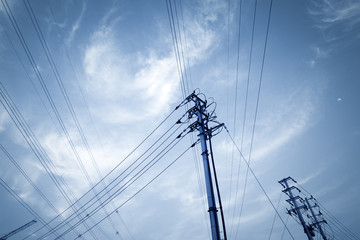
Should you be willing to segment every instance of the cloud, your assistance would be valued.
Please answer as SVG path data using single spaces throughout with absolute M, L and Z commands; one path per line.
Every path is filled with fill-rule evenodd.
M 339 39 L 343 35 L 348 32 L 356 30 L 360 23 L 360 2 L 355 0 L 346 0 L 342 1 L 330 0 L 324 0 L 320 1 L 313 1 L 311 6 L 308 10 L 309 14 L 316 20 L 316 27 L 328 33 L 327 41 L 333 41 Z
M 315 9 L 309 9 L 309 13 L 315 16 L 318 16 L 320 21 L 324 23 L 323 27 L 328 27 L 332 25 L 330 24 L 345 23 L 350 26 L 354 26 L 360 22 L 360 4 L 358 1 L 350 0 L 341 1 L 341 2 L 333 0 L 325 0 L 313 2 Z
M 325 59 L 329 57 L 332 51 L 331 49 L 326 49 L 322 47 L 316 46 L 314 46 L 313 45 L 312 50 L 315 56 L 314 57 L 310 62 L 310 66 L 311 68 L 315 67 L 319 60 Z
M 312 174 L 301 179 L 296 182 L 300 185 L 301 185 L 305 184 L 311 180 L 319 176 L 325 169 L 321 169 L 317 170 L 318 171 L 312 173 Z
M 169 31 L 165 33 L 154 32 L 153 38 L 158 40 L 159 46 L 145 46 L 146 51 L 136 52 L 129 52 L 128 49 L 123 49 L 121 41 L 116 35 L 116 31 L 114 21 L 119 21 L 119 17 L 110 21 L 113 9 L 104 17 L 103 25 L 94 32 L 89 43 L 86 48 L 83 62 L 83 66 L 86 76 L 85 88 L 88 94 L 94 100 L 91 105 L 94 113 L 104 121 L 111 123 L 140 121 L 151 118 L 167 111 L 171 105 L 178 101 L 180 90 L 177 66 Z M 205 7 L 200 11 L 196 12 L 197 17 L 195 21 L 185 20 L 186 45 L 183 31 L 183 48 L 187 48 L 190 66 L 205 60 L 218 45 L 220 39 L 212 25 L 224 23 L 219 12 L 223 7 L 220 3 L 210 7 Z M 112 118 L 105 119 L 106 113 L 113 113 Z
M 6 128 L 5 129 L 6 124 L 10 121 L 10 117 L 9 116 L 3 107 L 1 105 L 0 120 L 0 132 L 4 131 Z
M 81 11 L 81 12 L 75 22 L 72 26 L 71 30 L 69 34 L 69 35 L 65 41 L 68 44 L 66 45 L 70 45 L 74 38 L 77 31 L 80 27 L 81 22 L 84 16 L 84 14 L 86 10 L 86 5 L 85 1 L 83 1 L 83 5 Z
M 187 44 L 187 51 L 192 65 L 196 62 L 204 59 L 209 56 L 212 52 L 216 50 L 225 34 L 219 34 L 219 31 L 225 30 L 226 25 L 226 21 L 227 16 L 223 15 L 227 7 L 226 3 L 217 1 L 213 1 L 209 1 L 201 2 L 198 8 L 192 9 L 196 12 L 185 12 L 185 24 L 184 22 Z M 187 18 L 187 14 L 189 15 Z M 195 14 L 195 18 L 193 17 Z
M 271 104 L 270 111 L 265 111 L 264 117 L 260 119 L 257 124 L 256 137 L 255 136 L 256 145 L 255 150 L 253 153 L 253 160 L 259 160 L 279 149 L 310 127 L 316 118 L 314 114 L 316 107 L 316 95 L 310 87 L 301 87 L 291 92 L 281 98 L 272 98 L 267 104 Z
M 144 56 L 136 53 L 132 54 L 125 54 L 115 41 L 111 28 L 103 27 L 93 34 L 92 41 L 86 49 L 83 65 L 87 78 L 85 85 L 85 89 L 94 101 L 91 104 L 93 112 L 104 121 L 114 123 L 140 121 L 156 116 L 162 111 L 166 112 L 170 104 L 174 103 L 179 96 L 177 93 L 179 81 L 176 76 L 176 65 L 173 58 L 169 55 L 165 57 L 159 57 L 153 52 Z M 111 118 L 105 119 L 106 113 L 113 113 Z

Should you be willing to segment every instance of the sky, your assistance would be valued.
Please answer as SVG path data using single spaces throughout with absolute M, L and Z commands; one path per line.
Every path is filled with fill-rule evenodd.
M 62 239 L 76 239 L 80 234 L 82 239 L 211 239 L 200 145 L 190 148 L 199 136 L 189 131 L 186 111 L 194 103 L 180 104 L 194 91 L 209 103 L 208 112 L 215 111 L 218 123 L 224 123 L 226 128 L 211 138 L 228 239 L 306 239 L 301 226 L 285 213 L 290 207 L 278 181 L 290 175 L 298 183 L 288 182 L 301 190 L 300 197 L 315 197 L 328 223 L 325 228 L 330 237 L 359 240 L 359 205 L 360 111 L 360 65 L 360 2 L 356 0 L 252 1 L 217 0 L 191 1 L 182 0 L 160 1 L 74 1 L 68 0 L 8 1 L 2 0 L 0 6 L 0 184 L 0 236 L 4 235 L 34 219 L 38 222 L 14 235 L 12 239 L 54 239 L 62 233 Z M 81 210 L 89 200 L 92 204 L 85 212 Z M 46 233 L 65 221 L 55 232 Z M 152 166 L 140 176 L 135 173 Z M 95 205 L 100 209 L 92 215 Z M 251 170 L 246 167 L 245 160 L 250 164 Z M 340 230 L 336 219 L 343 224 Z M 160 160 L 152 165 L 151 159 Z M 151 146 L 159 146 L 148 152 Z M 174 124 L 180 119 L 183 124 Z

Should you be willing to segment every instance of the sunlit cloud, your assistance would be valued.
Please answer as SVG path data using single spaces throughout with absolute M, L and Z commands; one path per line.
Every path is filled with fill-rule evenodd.
M 161 58 L 155 54 L 151 54 L 145 58 L 140 56 L 140 59 L 136 53 L 134 55 L 124 54 L 121 49 L 115 43 L 110 29 L 103 27 L 93 35 L 92 43 L 88 47 L 85 54 L 84 63 L 84 67 L 88 80 L 85 86 L 87 91 L 98 104 L 92 105 L 98 107 L 92 111 L 99 114 L 100 118 L 108 115 L 103 112 L 113 113 L 111 120 L 102 118 L 105 121 L 114 123 L 119 122 L 140 121 L 156 115 L 161 111 L 167 110 L 169 105 L 173 103 L 178 97 L 178 85 L 179 81 L 176 75 L 176 66 L 171 56 Z M 136 62 L 140 67 L 134 67 L 134 62 Z

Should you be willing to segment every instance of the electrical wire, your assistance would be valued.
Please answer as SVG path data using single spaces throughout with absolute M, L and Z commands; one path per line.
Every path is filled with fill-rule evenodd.
M 116 168 L 120 166 L 121 162 L 122 163 L 132 154 L 156 131 L 172 114 L 177 109 L 185 104 L 187 100 L 186 99 L 181 103 L 174 109 L 172 113 L 171 113 L 155 128 L 136 148 L 123 160 L 111 171 L 107 174 L 104 178 L 108 177 Z M 138 161 L 143 155 L 144 157 L 145 153 L 149 151 L 160 139 L 176 125 L 176 123 L 181 123 L 181 119 L 187 114 L 184 114 L 180 119 L 165 132 L 159 139 L 148 148 L 143 154 L 138 157 Z M 116 180 L 120 177 L 119 175 L 116 179 L 112 180 L 112 181 L 108 186 L 112 184 Z M 79 200 L 84 197 L 87 193 L 91 191 L 91 188 L 88 192 L 83 195 Z M 127 169 L 133 165 L 137 160 L 131 164 Z M 89 200 L 85 205 L 91 201 L 93 200 L 93 198 Z M 106 189 L 104 189 L 100 191 L 99 194 L 103 191 Z M 182 126 L 180 124 L 180 126 L 178 128 Z M 162 142 L 164 143 L 166 140 Z M 184 121 L 182 124 L 185 123 Z M 99 184 L 98 182 L 97 186 Z M 53 218 L 52 222 L 54 220 Z M 174 133 L 176 130 L 173 132 Z M 67 209 L 64 211 L 65 212 Z
M 46 224 L 46 223 L 42 217 L 25 202 L 10 186 L 0 177 L 0 183 L 4 188 L 7 192 L 9 192 L 15 199 L 16 200 L 32 215 L 44 225 Z M 53 232 L 55 236 L 60 237 L 60 236 L 57 232 Z
M 185 134 L 181 135 L 173 140 L 177 140 L 177 142 L 173 141 L 156 155 L 154 158 L 143 167 L 132 177 L 118 189 L 113 193 L 111 194 L 109 198 L 104 201 L 104 204 L 106 204 L 113 199 L 123 192 L 137 180 L 142 176 L 152 167 L 168 153 L 175 146 L 188 134 Z M 94 208 L 96 209 L 91 210 L 87 216 L 83 219 L 72 225 L 75 227 L 82 223 L 84 221 L 89 217 L 94 214 L 101 209 L 102 206 L 98 206 Z M 123 181 L 124 180 L 138 167 L 147 159 L 144 159 L 140 164 L 125 176 L 123 177 Z M 73 229 L 69 229 L 65 231 L 59 236 L 63 236 Z M 84 210 L 84 211 L 92 206 L 93 204 L 89 206 Z M 185 131 L 182 132 L 185 133 Z M 172 146 L 170 145 L 173 144 Z
M 179 159 L 191 148 L 195 146 L 198 142 L 196 142 L 194 143 L 182 153 L 174 160 L 165 168 L 154 177 L 146 184 L 139 190 L 129 198 L 116 209 L 112 212 L 110 214 L 117 210 L 128 202 L 132 199 L 149 185 L 155 180 L 170 167 Z M 97 223 L 98 224 L 102 222 L 107 216 L 106 216 Z M 87 231 L 82 234 L 83 236 Z M 93 227 L 95 227 L 94 225 Z
M 103 148 L 103 144 L 101 143 L 99 135 L 93 120 L 93 118 L 89 109 L 89 107 L 86 100 L 81 87 L 79 83 L 79 80 L 76 73 L 74 65 L 70 57 L 69 51 L 65 44 L 60 32 L 53 10 L 49 1 L 50 0 L 47 1 L 50 12 L 55 24 L 58 35 L 65 50 L 66 56 L 73 72 L 74 73 L 74 77 L 78 86 L 80 93 L 81 97 L 82 97 L 91 120 L 94 129 L 98 139 L 100 143 L 101 148 Z M 131 234 L 126 225 L 126 224 L 121 217 L 120 214 L 116 214 L 118 215 L 120 221 L 124 226 L 131 238 L 134 239 L 133 235 Z M 103 178 L 103 177 L 97 166 L 96 161 L 95 161 L 94 165 L 95 165 L 98 175 L 100 179 Z M 115 206 L 113 202 L 111 207 L 115 208 Z M 112 222 L 113 228 L 115 228 L 114 224 Z M 91 154 L 93 160 L 93 156 L 91 152 Z
M 144 162 L 147 158 L 146 158 L 139 164 L 129 173 L 125 176 L 124 176 L 120 182 L 114 182 L 118 179 L 132 166 L 143 156 L 144 156 L 145 153 L 144 153 L 139 157 L 129 166 L 120 174 L 113 180 L 108 184 L 107 188 L 111 187 L 110 186 L 110 185 L 114 185 L 109 189 L 106 189 L 106 188 L 100 191 L 98 194 L 100 194 L 104 191 L 107 190 L 101 197 L 101 198 L 107 194 L 110 191 L 116 187 L 117 187 L 118 184 L 127 177 L 138 167 Z M 93 197 L 81 206 L 81 207 L 86 209 L 81 211 L 85 211 L 95 204 L 96 202 L 91 201 L 94 200 L 94 197 Z M 69 221 L 71 221 L 75 218 L 72 218 L 73 216 L 73 214 L 69 216 L 68 215 L 67 219 L 71 218 Z M 63 226 L 59 224 L 54 228 L 59 228 Z M 89 206 L 87 205 L 91 203 L 91 205 Z M 43 237 L 46 237 L 46 235 L 43 235 Z M 155 149 L 152 153 L 157 150 Z M 167 139 L 166 140 L 162 142 L 164 143 Z M 107 199 L 110 199 L 111 195 L 110 197 Z M 153 144 L 151 147 L 154 146 Z
M 185 24 L 183 24 L 183 33 L 185 41 L 185 45 L 187 61 L 185 61 L 184 53 L 183 48 L 181 37 L 181 33 L 179 23 L 178 13 L 177 12 L 176 1 L 174 1 L 174 10 L 172 6 L 171 0 L 166 0 L 166 4 L 171 33 L 176 62 L 177 64 L 177 68 L 180 81 L 181 90 L 184 97 L 189 94 L 189 83 L 186 65 L 187 63 L 189 71 L 190 83 L 192 82 L 189 60 L 187 53 L 187 46 L 185 30 Z M 196 153 L 196 148 L 193 148 L 194 162 L 198 180 L 199 188 L 201 192 L 201 196 L 205 196 L 204 195 L 204 190 L 202 182 L 202 178 L 200 176 L 200 170 L 199 166 L 201 165 Z M 180 4 L 180 13 L 184 23 L 184 20 L 181 1 Z M 192 132 L 190 135 L 190 142 L 194 142 L 195 137 Z M 204 203 L 203 206 L 207 206 L 204 197 L 202 197 Z M 210 238 L 210 229 L 208 224 L 207 224 L 209 236 Z M 187 105 L 185 110 L 188 110 Z M 176 17 L 174 19 L 174 12 Z M 206 215 L 204 215 L 206 222 Z M 174 22 L 176 18 L 176 23 Z M 181 54 L 180 52 L 179 48 L 181 50 Z
M 178 38 L 177 36 L 175 24 L 173 10 L 171 2 L 171 0 L 166 0 L 167 11 L 169 20 L 172 37 L 175 55 L 178 71 L 181 87 L 182 92 L 184 99 L 187 95 L 187 93 L 185 85 L 185 80 L 183 74 L 182 62 L 181 60 L 179 48 Z
M 55 104 L 54 103 L 47 87 L 42 76 L 36 63 L 26 42 L 14 16 L 6 0 L 1 0 L 2 3 L 8 17 L 25 52 L 32 67 L 34 71 L 36 76 L 38 79 L 53 110 L 60 124 L 63 131 L 66 135 L 70 143 L 72 143 L 64 124 L 58 111 Z M 56 178 L 52 178 L 54 182 L 58 187 L 58 188 L 62 193 L 62 194 L 69 203 L 71 203 L 71 201 L 68 197 L 66 192 L 62 190 L 62 186 L 55 183 L 57 181 Z M 64 183 L 64 184 L 67 188 L 67 191 L 75 198 L 70 188 L 67 187 L 62 178 L 59 179 Z M 97 240 L 97 238 L 94 233 L 93 235 L 92 233 L 93 238 Z M 40 148 L 43 153 L 45 151 L 41 148 Z M 52 164 L 51 160 L 49 163 Z M 48 171 L 47 172 L 51 175 Z
M 7 157 L 19 171 L 28 182 L 35 190 L 41 197 L 51 208 L 55 213 L 59 214 L 59 212 L 58 210 L 53 204 L 44 194 L 31 179 L 28 175 L 20 166 L 5 148 L 2 144 L 0 144 L 0 148 L 4 153 Z M 75 232 L 78 234 L 79 234 L 77 231 Z
M 100 179 L 102 178 L 99 168 L 89 145 L 86 137 L 84 133 L 73 106 L 66 89 L 64 85 L 63 81 L 56 65 L 50 51 L 46 40 L 42 32 L 35 14 L 31 5 L 28 0 L 23 0 L 24 4 L 29 15 L 43 49 L 46 54 L 47 59 L 57 81 L 59 87 L 64 98 L 73 120 L 84 144 L 94 167 Z M 75 145 L 73 149 L 75 154 L 75 155 L 88 182 L 92 187 L 93 183 L 85 167 L 81 166 L 83 165 L 82 160 L 77 152 Z M 109 218 L 110 223 L 113 228 L 115 232 L 118 232 L 111 218 Z M 104 234 L 103 230 L 99 230 L 103 233 Z M 106 214 L 106 208 L 104 208 Z
M 332 223 L 331 225 L 337 228 L 342 234 L 340 234 L 336 237 L 340 237 L 340 235 L 345 235 L 350 238 L 360 240 L 360 238 L 357 236 L 332 214 L 331 213 L 328 209 L 326 209 L 324 205 L 319 202 L 316 198 L 313 198 L 316 204 L 321 207 L 321 208 L 327 215 L 326 221 L 328 221 Z M 295 182 L 297 186 L 309 195 L 312 196 L 312 194 L 301 185 L 297 182 Z
M 143 139 L 127 156 L 123 159 L 108 173 L 96 184 L 92 187 L 94 188 L 96 187 L 107 178 L 117 169 L 127 160 L 155 133 L 170 117 L 180 106 L 186 102 L 184 101 L 178 105 L 160 124 Z M 72 204 L 77 204 L 82 199 L 90 193 L 93 189 L 91 188 L 84 194 L 79 198 Z M 158 139 L 160 139 L 176 125 L 174 124 Z M 60 213 L 63 214 L 71 208 L 73 206 L 70 206 Z M 55 217 L 47 224 L 53 222 L 57 217 L 58 219 L 59 215 Z M 147 151 L 149 151 L 155 144 L 155 143 L 149 147 Z M 110 184 L 116 180 L 116 179 L 109 183 Z M 99 194 L 103 191 L 101 191 L 97 193 Z
M 270 240 L 272 235 L 273 230 L 277 215 L 275 212 L 274 216 L 270 232 L 268 240 Z M 280 195 L 277 205 L 276 209 L 278 212 L 278 210 L 282 196 L 282 192 L 281 191 Z
M 233 130 L 233 134 L 234 138 L 236 137 L 236 133 L 237 111 L 238 94 L 239 76 L 240 54 L 240 45 L 241 33 L 242 11 L 242 0 L 240 0 L 239 3 L 239 19 L 238 23 L 237 50 L 236 72 L 236 78 L 234 104 L 234 113 Z M 233 145 L 231 158 L 230 179 L 229 194 L 228 207 L 229 205 L 228 212 L 228 216 L 232 216 L 232 218 L 230 230 L 230 234 L 232 233 L 233 221 L 233 217 L 235 213 L 236 204 L 234 204 L 233 211 L 232 215 L 230 215 L 231 208 L 230 207 L 230 203 L 232 196 L 233 171 L 234 165 L 234 147 Z M 240 165 L 241 161 L 240 160 L 238 169 L 240 169 Z M 236 195 L 237 193 L 237 189 L 239 188 L 236 188 Z M 229 8 L 230 6 L 230 1 L 229 3 Z
M 59 173 L 56 167 L 50 159 L 25 120 L 19 111 L 15 104 L 11 98 L 8 94 L 2 83 L 0 81 L 0 101 L 3 106 L 9 115 L 13 122 L 20 132 L 32 150 L 36 157 L 44 168 L 46 172 L 62 195 L 66 201 L 71 202 L 70 198 L 65 191 L 62 185 L 63 183 L 68 190 L 69 188 L 66 183 Z
M 234 140 L 230 134 L 225 125 L 224 127 L 225 129 L 228 134 L 229 137 L 235 146 L 239 153 L 242 159 L 253 176 L 261 189 L 271 205 L 274 210 L 286 228 L 292 239 L 294 239 L 294 238 L 287 226 L 281 217 L 279 213 L 272 202 L 256 175 L 250 166 L 248 162 L 245 158 Z
M 266 52 L 269 33 L 271 16 L 272 8 L 272 0 L 270 0 L 269 10 L 268 14 L 266 32 L 264 46 L 263 51 L 261 68 L 259 82 L 257 96 L 255 111 L 253 126 L 250 144 L 249 156 L 248 161 L 250 166 L 250 164 L 252 151 L 254 139 L 256 125 L 258 110 L 259 106 L 261 89 L 263 77 L 263 73 L 265 62 Z M 240 214 L 242 210 L 245 197 L 247 182 L 248 176 L 248 172 L 250 168 L 247 168 L 246 172 L 244 188 L 243 194 L 243 198 L 241 207 L 240 212 Z M 254 15 L 257 14 L 255 10 Z M 254 23 L 255 25 L 255 21 L 254 19 Z M 257 2 L 256 0 L 255 5 Z
M 289 217 L 291 216 L 289 215 L 287 215 L 286 221 L 282 232 L 281 239 L 279 240 L 283 240 L 284 234 L 285 234 L 286 226 L 288 222 Z

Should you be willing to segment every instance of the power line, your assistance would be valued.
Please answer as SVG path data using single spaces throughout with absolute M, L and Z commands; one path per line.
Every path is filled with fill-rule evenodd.
M 89 217 L 93 215 L 103 207 L 103 206 L 123 192 L 136 181 L 142 176 L 159 161 L 185 137 L 189 131 L 186 132 L 184 131 L 181 132 L 186 134 L 181 134 L 177 137 L 169 144 L 163 149 L 150 161 L 143 167 L 133 176 L 129 179 L 113 193 L 111 194 L 109 198 L 105 199 L 104 204 L 102 205 L 96 206 L 94 209 L 89 212 L 89 214 L 80 221 L 73 225 L 74 228 L 83 222 Z M 123 177 L 121 181 L 124 180 L 129 177 L 131 173 L 143 163 L 147 158 L 141 162 L 132 170 L 125 176 Z M 68 233 L 71 229 L 69 229 L 65 231 L 59 236 L 62 236 Z M 91 204 L 91 205 L 86 207 L 84 211 L 90 208 L 90 207 L 95 204 Z M 117 186 L 115 186 L 110 189 L 111 190 Z M 118 177 L 122 175 L 121 173 Z M 174 141 L 176 140 L 177 142 Z M 170 145 L 173 144 L 172 146 Z
M 0 177 L 0 183 L 4 188 L 4 189 L 12 195 L 24 208 L 29 211 L 31 215 L 32 215 L 37 219 L 44 225 L 46 224 L 46 223 L 42 217 L 25 202 L 10 186 Z M 58 237 L 61 236 L 56 232 L 54 232 L 54 235 Z M 48 225 L 48 229 L 50 228 Z
M 273 230 L 277 215 L 276 213 L 275 213 L 271 228 L 268 240 L 270 240 L 272 235 Z M 278 212 L 278 210 L 282 196 L 282 192 L 281 191 L 280 195 L 277 205 L 276 209 Z
M 16 33 L 32 67 L 34 71 L 36 76 L 38 79 L 55 114 L 60 124 L 62 129 L 69 140 L 70 143 L 72 143 L 64 124 L 55 105 L 49 92 L 42 76 L 27 44 L 20 29 L 12 12 L 6 0 L 1 0 L 7 15 Z M 40 148 L 40 151 L 34 151 L 34 152 L 38 159 L 42 162 L 40 157 L 47 156 L 47 155 L 42 147 L 34 137 L 35 143 L 33 140 L 27 141 L 30 146 L 33 150 L 39 148 Z M 56 177 L 54 177 L 51 171 L 46 170 L 47 172 L 51 177 L 57 187 L 68 202 L 71 203 L 71 201 L 67 194 L 59 183 Z M 18 128 L 26 140 L 26 137 L 27 136 L 30 137 L 34 136 L 31 131 L 29 136 L 29 131 L 25 131 L 26 136 L 21 130 L 18 124 L 16 124 Z M 60 175 L 58 175 L 61 181 L 65 186 L 70 193 L 75 199 L 75 197 L 71 190 L 67 185 Z M 45 169 L 47 169 L 47 165 L 42 163 Z M 97 239 L 97 237 L 92 233 L 93 238 Z M 49 161 L 50 164 L 54 164 L 50 160 Z M 44 159 L 49 159 L 48 156 Z M 15 122 L 16 120 L 12 117 Z M 11 113 L 7 110 L 9 114 Z
M 242 0 L 240 0 L 239 3 L 239 14 L 238 27 L 237 46 L 237 50 L 236 71 L 235 87 L 234 108 L 234 113 L 233 130 L 233 134 L 234 138 L 236 137 L 236 133 L 237 111 L 238 94 L 239 76 L 240 54 L 241 24 L 242 18 Z M 228 205 L 229 206 L 228 211 L 228 216 L 230 216 L 230 210 L 231 212 L 230 203 L 232 196 L 233 172 L 234 164 L 234 147 L 233 145 L 231 156 L 230 180 L 229 192 Z M 230 234 L 232 234 L 233 221 L 233 217 L 235 213 L 236 204 L 234 204 L 231 220 Z M 230 0 L 229 1 L 229 11 L 228 9 L 230 15 Z M 241 161 L 240 160 L 238 169 L 240 169 L 240 165 Z M 230 56 L 228 56 L 228 61 L 230 61 Z M 228 51 L 230 51 L 230 47 L 229 46 Z M 228 45 L 230 41 L 231 40 L 228 40 Z M 236 195 L 237 193 L 237 187 L 236 189 Z M 229 32 L 228 34 L 228 39 L 229 37 Z M 235 199 L 236 201 L 236 196 Z
M 356 239 L 360 240 L 360 238 L 357 236 L 348 228 L 332 214 L 331 213 L 328 209 L 326 209 L 324 205 L 319 202 L 316 198 L 313 198 L 313 199 L 317 205 L 318 204 L 321 208 L 327 215 L 326 221 L 328 221 L 332 223 L 331 225 L 337 228 L 342 234 L 340 234 L 336 237 L 340 237 L 340 235 L 345 235 L 349 238 Z M 296 185 L 309 195 L 312 196 L 312 194 L 301 185 L 300 184 L 296 182 Z
M 272 202 L 259 180 L 250 166 L 248 162 L 243 155 L 240 149 L 230 134 L 225 125 L 224 127 L 227 132 L 229 137 L 235 146 L 239 153 L 241 157 L 241 158 L 247 166 L 247 168 L 252 174 L 259 186 L 268 200 L 274 210 L 286 228 L 290 235 L 293 240 L 294 238 L 289 230 L 287 226 L 281 217 L 279 213 Z
M 174 0 L 174 11 L 170 0 L 166 0 L 166 4 L 172 39 L 175 56 L 180 83 L 182 93 L 184 98 L 189 95 L 189 83 L 187 71 L 189 74 L 190 84 L 192 88 L 192 82 L 190 66 L 188 53 L 187 48 L 185 25 L 182 7 L 182 1 L 180 0 L 180 13 L 183 23 L 183 33 L 185 42 L 185 46 L 186 58 L 184 55 L 184 50 L 181 38 L 181 32 L 176 2 Z M 206 210 L 206 202 L 204 196 L 205 191 L 203 185 L 203 181 L 200 175 L 200 168 L 201 164 L 199 164 L 200 161 L 196 152 L 197 148 L 193 148 L 194 163 L 198 181 L 201 196 L 204 204 L 203 205 Z M 190 142 L 194 142 L 194 133 L 190 133 Z M 209 236 L 210 238 L 210 229 L 208 224 L 207 224 Z M 207 217 L 205 213 L 204 218 L 205 222 L 207 222 Z M 185 107 L 187 111 L 188 109 L 187 104 Z M 175 19 L 173 11 L 175 13 Z M 174 22 L 176 18 L 176 23 Z M 179 52 L 181 48 L 181 53 Z
M 44 51 L 46 53 L 47 59 L 50 65 L 62 94 L 66 102 L 68 108 L 75 123 L 77 129 L 79 133 L 89 155 L 93 165 L 94 166 L 99 177 L 101 178 L 101 174 L 99 168 L 91 150 L 82 128 L 77 116 L 70 99 L 63 82 L 55 63 L 52 56 L 45 38 L 44 37 L 40 27 L 37 19 L 29 1 L 27 0 L 23 0 L 24 4 L 29 15 L 32 23 L 35 29 Z M 90 185 L 94 185 L 93 184 L 90 177 L 85 167 L 82 166 L 82 161 L 80 157 L 77 153 L 75 146 L 74 146 L 73 150 L 77 159 L 80 164 L 84 174 Z M 110 218 L 109 219 L 110 223 L 112 226 L 115 232 L 117 231 L 114 224 Z M 101 232 L 106 235 L 101 228 Z M 104 207 L 105 213 L 107 211 Z
M 55 213 L 59 214 L 59 212 L 55 206 L 53 204 L 44 194 L 31 179 L 28 175 L 20 166 L 10 154 L 4 147 L 1 143 L 0 146 L 0 148 L 4 153 L 7 157 L 19 171 L 29 183 L 35 190 L 44 200 L 52 209 Z M 76 232 L 77 234 L 79 233 L 77 232 Z
M 172 37 L 175 55 L 176 60 L 177 64 L 178 72 L 180 80 L 181 87 L 183 95 L 183 99 L 184 98 L 188 95 L 186 90 L 184 77 L 183 75 L 183 71 L 181 58 L 179 48 L 178 38 L 177 36 L 174 18 L 173 10 L 171 2 L 171 0 L 166 0 L 167 11 L 169 20 Z
M 101 148 L 103 148 L 98 132 L 95 125 L 86 100 L 81 87 L 79 83 L 79 80 L 77 76 L 73 62 L 71 60 L 68 48 L 66 46 L 62 37 L 57 22 L 56 24 L 56 19 L 53 10 L 49 1 L 47 1 L 49 6 L 50 12 L 55 24 L 58 35 L 65 50 L 66 56 L 70 64 L 72 70 L 74 74 L 74 77 L 78 85 L 81 97 L 82 97 L 89 115 L 97 136 L 99 140 Z M 91 151 L 88 151 L 90 155 L 100 179 L 104 178 L 103 177 L 100 171 Z M 121 223 L 125 226 L 125 228 L 132 239 L 134 239 L 127 227 L 126 224 L 121 217 L 120 214 L 117 214 Z M 111 220 L 111 218 L 109 218 L 110 221 L 114 229 L 115 229 L 114 223 Z M 88 144 L 86 138 L 85 139 L 85 144 L 88 149 Z M 115 208 L 115 206 L 113 202 L 112 203 L 113 208 Z M 103 187 L 105 186 L 103 182 Z
M 171 113 L 166 116 L 164 120 L 140 142 L 127 156 L 123 159 L 97 183 L 90 189 L 84 194 L 79 198 L 71 205 L 60 213 L 60 215 L 65 213 L 67 211 L 75 204 L 79 204 L 79 201 L 85 197 L 87 195 L 96 187 L 107 178 L 117 169 L 128 159 L 154 134 L 170 117 L 177 109 L 183 105 L 186 101 L 184 101 L 178 105 Z M 174 123 L 160 138 L 160 139 L 169 131 L 176 125 Z M 47 224 L 53 222 L 57 217 L 58 219 L 59 215 L 55 217 Z M 147 151 L 153 147 L 155 143 L 149 147 Z M 104 189 L 101 191 L 97 193 L 100 194 Z M 114 181 L 117 179 L 113 180 Z
M 268 14 L 266 32 L 264 46 L 263 51 L 261 68 L 257 96 L 255 111 L 253 126 L 251 138 L 249 154 L 249 158 L 248 160 L 250 165 L 252 151 L 254 138 L 256 125 L 258 110 L 260 98 L 261 89 L 263 77 L 263 73 L 265 61 L 266 52 L 268 39 L 270 24 L 272 8 L 272 0 L 270 0 L 269 10 Z M 243 199 L 241 209 L 242 211 L 242 206 L 243 206 L 246 189 L 248 174 L 249 168 L 247 168 L 246 173 L 244 188 Z M 255 19 L 256 11 L 255 9 L 254 15 L 254 25 L 255 23 Z M 257 0 L 255 3 L 255 8 L 257 7 L 256 6 Z
M 195 142 L 182 153 L 174 160 L 165 168 L 154 177 L 146 184 L 139 190 L 129 198 L 122 204 L 116 209 L 112 212 L 110 214 L 117 210 L 128 202 L 132 199 L 149 185 L 155 180 L 170 167 L 179 159 L 191 148 L 195 146 L 198 142 Z M 98 224 L 104 220 L 104 219 L 109 216 L 106 216 L 97 223 Z M 82 235 L 86 233 L 87 231 L 82 234 Z M 92 226 L 95 227 L 96 225 Z
M 51 179 L 66 201 L 71 202 L 69 197 L 61 184 L 63 184 L 73 196 L 73 193 L 59 173 L 56 167 L 50 159 L 45 151 L 39 142 L 29 126 L 17 108 L 15 104 L 6 91 L 2 83 L 0 81 L 0 97 L 1 95 L 0 101 L 3 106 L 8 113 L 13 122 L 20 132 L 32 150 L 36 157 L 44 168 Z M 53 174 L 56 173 L 57 175 Z

